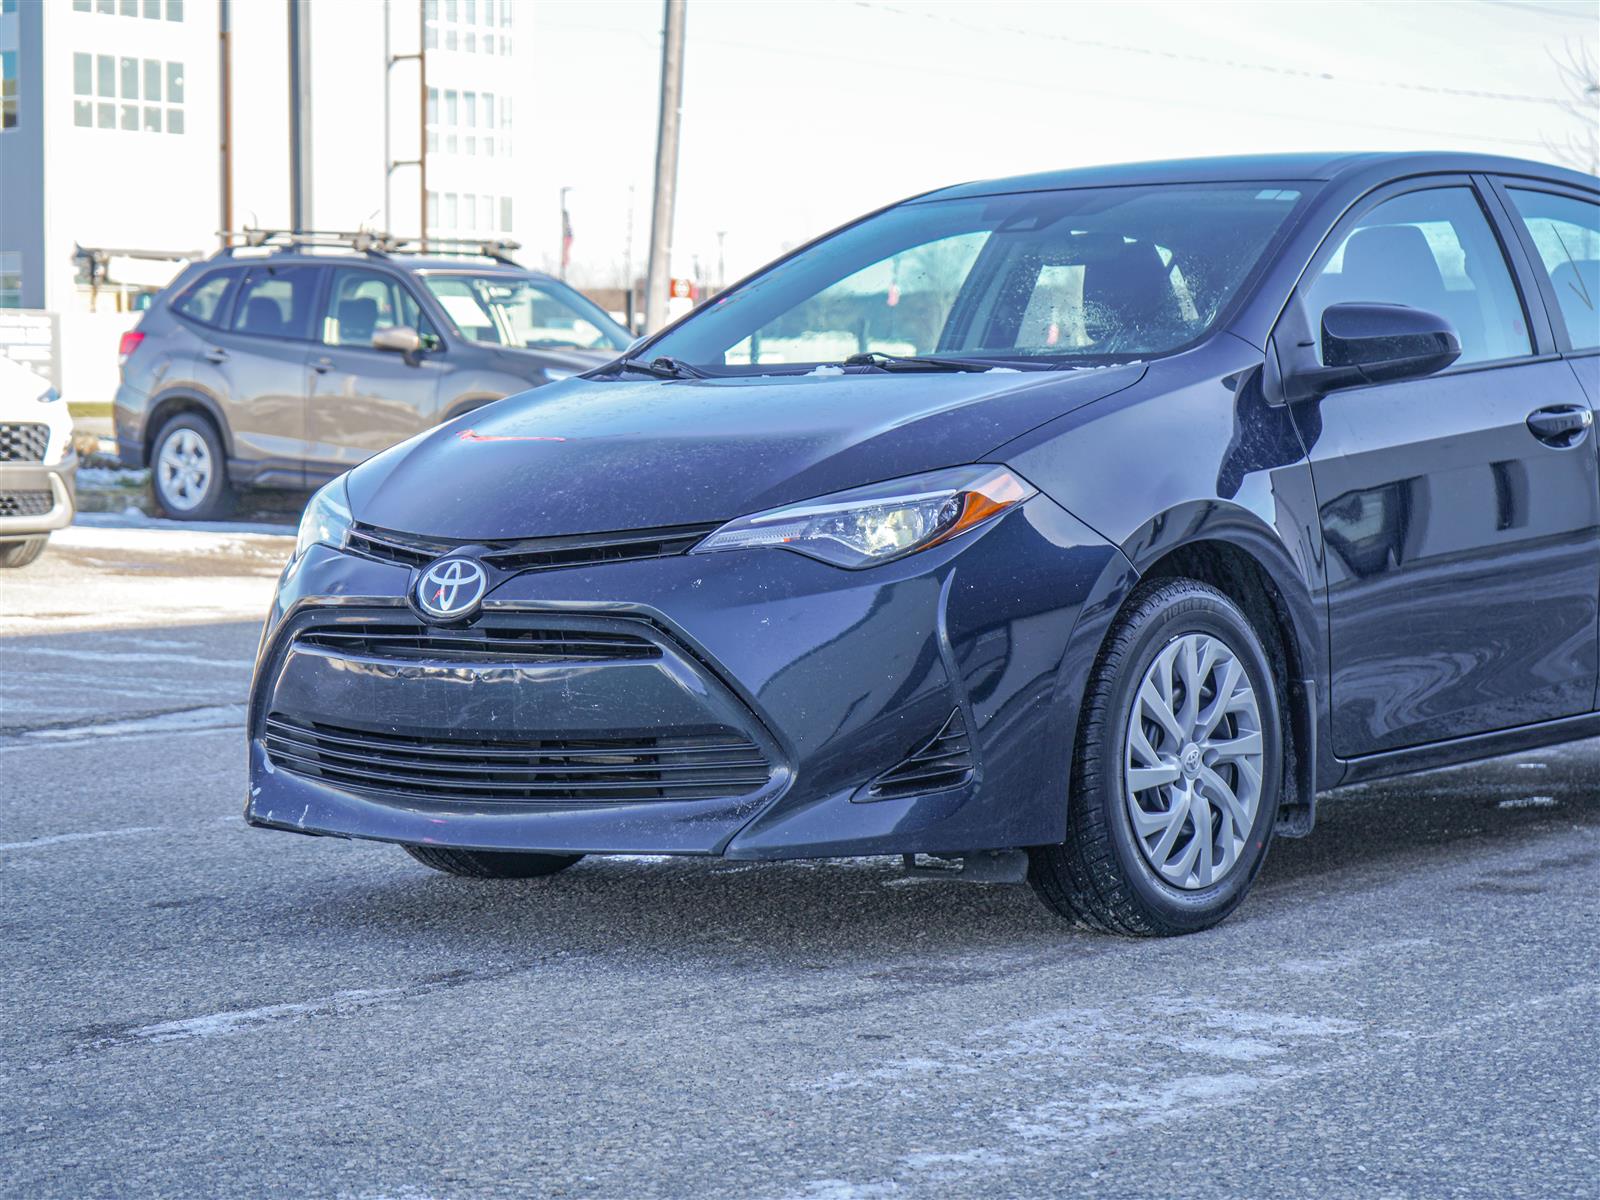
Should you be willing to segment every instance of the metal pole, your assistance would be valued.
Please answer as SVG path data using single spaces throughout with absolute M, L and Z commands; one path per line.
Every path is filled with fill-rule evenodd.
M 428 188 L 427 106 L 428 94 L 426 46 L 426 5 L 422 0 L 418 0 L 418 32 L 419 40 L 417 54 L 419 69 L 419 145 L 418 154 L 419 176 L 419 220 L 421 249 L 426 253 L 428 242 L 427 230 L 428 216 L 427 210 Z
M 382 7 L 383 37 L 383 50 L 385 69 L 383 103 L 383 137 L 385 169 L 383 191 L 383 216 L 382 229 L 386 234 L 393 231 L 392 211 L 392 181 L 393 165 L 391 95 L 392 91 L 392 61 L 390 0 L 383 0 Z
M 296 231 L 308 230 L 312 221 L 312 149 L 310 55 L 310 12 L 304 0 L 288 0 L 288 23 L 290 82 L 289 96 L 290 110 L 291 226 Z
M 651 242 L 646 294 L 646 332 L 654 333 L 666 323 L 671 263 L 671 249 L 681 113 L 686 7 L 686 0 L 665 0 L 658 141 L 651 227 Z
M 219 0 L 219 202 L 220 230 L 223 234 L 233 229 L 233 216 L 231 100 L 231 51 L 230 47 L 231 21 L 230 0 Z M 221 239 L 224 247 L 228 242 L 225 236 Z

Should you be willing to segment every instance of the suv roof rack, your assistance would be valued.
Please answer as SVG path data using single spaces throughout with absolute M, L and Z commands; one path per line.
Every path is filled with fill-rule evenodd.
M 316 249 L 343 250 L 382 257 L 398 254 L 483 257 L 512 266 L 520 266 L 511 255 L 520 248 L 520 243 L 507 239 L 483 239 L 398 237 L 386 232 L 368 230 L 344 231 L 283 230 L 247 227 L 238 231 L 218 231 L 224 243 L 222 253 L 231 256 L 240 250 L 261 250 L 277 253 Z

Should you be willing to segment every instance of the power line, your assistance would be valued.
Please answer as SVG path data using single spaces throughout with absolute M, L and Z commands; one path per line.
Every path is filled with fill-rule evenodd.
M 876 0 L 854 0 L 856 6 L 889 14 L 940 22 L 983 33 L 1004 33 L 1029 39 L 1067 42 L 1075 46 L 1162 59 L 1191 62 L 1238 71 L 1251 71 L 1313 82 L 1376 87 L 1469 98 L 1555 105 L 1563 104 L 1562 98 L 1417 83 L 1407 81 L 1336 76 L 1329 72 L 1170 50 L 994 24 L 975 22 L 941 13 L 908 9 Z

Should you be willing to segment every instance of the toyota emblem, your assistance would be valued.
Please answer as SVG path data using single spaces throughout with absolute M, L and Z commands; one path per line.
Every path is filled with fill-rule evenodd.
M 462 558 L 446 558 L 435 562 L 422 574 L 414 590 L 415 604 L 425 614 L 439 620 L 454 620 L 464 618 L 476 611 L 487 588 L 487 574 L 478 562 Z

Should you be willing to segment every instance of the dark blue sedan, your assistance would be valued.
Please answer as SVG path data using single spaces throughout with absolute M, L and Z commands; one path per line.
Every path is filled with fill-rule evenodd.
M 261 827 L 395 842 L 440 871 L 497 879 L 552 874 L 587 854 L 637 852 L 756 859 L 895 854 L 983 879 L 1027 878 L 1051 908 L 1098 930 L 1173 935 L 1213 925 L 1242 901 L 1275 836 L 1310 832 L 1318 794 L 1342 785 L 1600 734 L 1600 458 L 1593 426 L 1600 390 L 1600 180 L 1534 162 L 1447 153 L 1207 159 L 1079 170 L 955 186 L 892 205 L 796 250 L 600 370 L 481 409 L 379 455 L 316 494 L 267 623 L 251 698 L 249 822 Z

